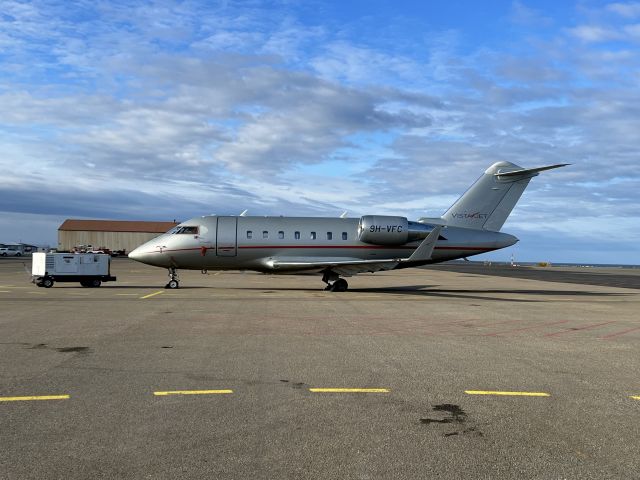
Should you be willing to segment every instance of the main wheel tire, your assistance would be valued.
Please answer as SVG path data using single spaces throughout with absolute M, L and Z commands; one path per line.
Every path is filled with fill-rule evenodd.
M 170 289 L 175 289 L 179 288 L 179 282 L 176 280 L 170 280 L 165 287 L 165 288 Z
M 54 282 L 53 280 L 49 278 L 45 278 L 41 283 L 44 288 L 50 288 L 53 286 Z
M 343 292 L 347 291 L 348 287 L 348 285 L 347 281 L 341 278 L 340 278 L 333 283 L 332 287 L 332 291 L 335 292 Z

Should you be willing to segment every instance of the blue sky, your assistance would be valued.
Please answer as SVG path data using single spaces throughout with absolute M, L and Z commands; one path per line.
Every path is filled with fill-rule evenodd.
M 569 162 L 572 166 L 535 177 L 503 229 L 522 239 L 516 247 L 492 254 L 489 258 L 536 261 L 640 264 L 640 161 L 640 2 L 408 1 L 327 2 L 323 1 L 222 2 L 0 1 L 0 240 L 55 244 L 57 226 L 66 218 L 173 220 L 213 213 L 236 214 L 247 208 L 253 214 L 336 216 L 348 209 L 351 216 L 374 213 L 418 217 L 440 215 L 493 161 L 507 160 L 526 167 Z

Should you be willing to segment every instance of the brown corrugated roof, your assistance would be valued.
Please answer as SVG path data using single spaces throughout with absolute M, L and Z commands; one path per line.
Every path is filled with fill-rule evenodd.
M 61 231 L 90 231 L 113 232 L 155 233 L 164 233 L 178 224 L 173 222 L 128 221 L 108 220 L 90 220 L 68 219 L 57 229 Z

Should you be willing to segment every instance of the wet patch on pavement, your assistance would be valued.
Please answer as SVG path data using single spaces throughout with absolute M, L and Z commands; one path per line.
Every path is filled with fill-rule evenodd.
M 75 346 L 73 347 L 68 347 L 56 348 L 56 351 L 63 353 L 89 353 L 90 351 L 89 347 L 79 346 Z
M 451 424 L 457 426 L 457 430 L 442 433 L 444 437 L 469 434 L 482 437 L 483 433 L 474 426 L 467 426 L 467 414 L 459 405 L 451 404 L 439 404 L 437 405 L 433 405 L 432 409 L 435 413 L 435 418 L 421 418 L 420 423 L 425 425 L 436 424 Z

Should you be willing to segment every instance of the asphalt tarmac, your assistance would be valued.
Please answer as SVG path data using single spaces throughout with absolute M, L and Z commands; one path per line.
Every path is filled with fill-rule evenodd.
M 508 277 L 537 280 L 558 283 L 568 283 L 640 289 L 640 268 L 606 267 L 545 267 L 523 266 L 512 266 L 501 264 L 493 264 L 485 265 L 474 262 L 452 262 L 434 265 L 424 268 L 443 270 L 454 272 L 470 274 Z
M 115 258 L 112 271 L 119 279 L 94 290 L 62 282 L 47 290 L 31 284 L 20 259 L 0 260 L 0 479 L 166 478 L 267 479 L 295 478 L 346 479 L 492 479 L 637 478 L 640 470 L 640 292 L 636 289 L 449 271 L 446 266 L 354 276 L 346 293 L 324 292 L 317 276 L 273 276 L 250 273 L 181 272 L 181 289 L 164 291 L 165 271 Z M 613 272 L 609 285 L 620 284 Z

